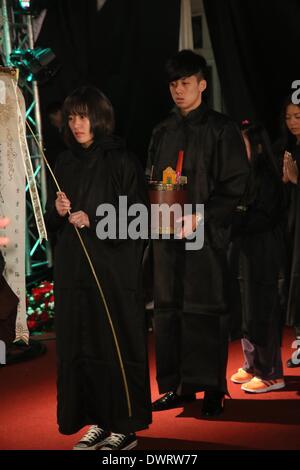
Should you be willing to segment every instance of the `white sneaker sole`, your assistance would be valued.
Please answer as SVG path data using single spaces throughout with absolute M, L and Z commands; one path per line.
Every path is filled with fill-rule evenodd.
M 130 450 L 137 446 L 137 440 L 129 444 L 125 447 L 123 449 L 119 449 L 122 451 L 126 450 Z M 109 451 L 113 451 L 113 450 L 107 447 L 103 446 L 103 447 L 98 448 L 98 450 Z
M 86 451 L 95 450 L 104 443 L 104 442 L 104 441 L 106 438 L 104 439 L 98 443 L 92 446 L 88 447 L 80 447 L 75 445 L 73 448 L 73 450 L 78 450 L 82 451 L 80 450 Z
M 285 383 L 278 383 L 280 384 L 276 384 L 266 387 L 268 388 L 257 390 L 252 390 L 245 388 L 242 385 L 241 390 L 242 390 L 249 393 L 266 393 L 274 390 L 278 390 L 283 388 L 285 387 Z
M 74 446 L 72 450 L 81 451 L 85 451 L 96 450 L 96 446 L 86 447 L 78 447 Z

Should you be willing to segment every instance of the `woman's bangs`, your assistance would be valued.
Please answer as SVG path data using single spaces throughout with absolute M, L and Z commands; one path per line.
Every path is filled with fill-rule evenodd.
M 70 100 L 66 103 L 65 110 L 66 115 L 77 115 L 88 116 L 88 108 L 86 102 L 82 102 L 84 101 L 80 99 L 80 97 L 75 96 L 70 98 Z

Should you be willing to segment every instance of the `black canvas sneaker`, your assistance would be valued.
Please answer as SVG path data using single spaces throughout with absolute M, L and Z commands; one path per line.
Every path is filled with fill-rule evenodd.
M 104 430 L 97 425 L 94 425 L 90 427 L 88 431 L 81 439 L 73 448 L 73 450 L 96 450 L 96 448 L 104 442 L 106 438 L 110 435 L 110 432 Z
M 126 435 L 122 434 L 115 433 L 111 433 L 111 435 L 103 442 L 102 446 L 99 446 L 98 450 L 104 451 L 123 450 L 128 450 L 132 449 L 137 446 L 137 439 L 135 434 L 134 433 Z

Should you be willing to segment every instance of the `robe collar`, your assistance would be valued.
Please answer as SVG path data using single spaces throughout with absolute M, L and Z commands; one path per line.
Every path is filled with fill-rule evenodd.
M 101 136 L 95 139 L 91 145 L 87 148 L 85 148 L 77 142 L 74 142 L 71 147 L 71 150 L 75 157 L 79 159 L 84 161 L 89 160 L 97 155 L 97 150 L 107 151 L 117 149 L 125 149 L 125 145 L 124 141 L 120 138 L 116 136 L 112 135 L 106 136 Z
M 177 118 L 177 120 L 182 121 L 186 123 L 193 123 L 193 122 L 201 120 L 204 116 L 208 110 L 206 103 L 202 102 L 198 107 L 191 111 L 186 115 L 182 115 L 178 107 L 175 107 L 173 110 Z

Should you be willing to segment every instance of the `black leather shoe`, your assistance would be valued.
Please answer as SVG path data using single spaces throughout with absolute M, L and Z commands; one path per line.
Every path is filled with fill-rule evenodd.
M 204 395 L 204 399 L 202 409 L 202 416 L 206 418 L 213 417 L 220 415 L 224 410 L 224 402 L 225 402 L 224 398 L 225 394 L 223 392 L 217 391 L 206 391 Z
M 183 395 L 177 395 L 175 391 L 170 391 L 154 402 L 152 404 L 152 411 L 161 411 L 179 407 L 184 406 L 185 403 L 188 403 L 193 401 L 197 399 L 195 394 Z

